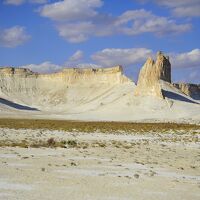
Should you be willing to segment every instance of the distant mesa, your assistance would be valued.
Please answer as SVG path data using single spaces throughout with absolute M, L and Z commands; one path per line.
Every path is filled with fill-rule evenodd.
M 148 58 L 144 65 L 141 69 L 139 75 L 137 85 L 130 79 L 123 74 L 123 69 L 121 65 L 109 68 L 65 68 L 58 72 L 47 74 L 41 74 L 33 72 L 29 69 L 22 68 L 6 67 L 0 68 L 0 98 L 3 99 L 1 103 L 7 106 L 12 105 L 7 102 L 12 102 L 17 109 L 16 105 L 25 105 L 24 109 L 32 108 L 36 108 L 40 110 L 45 110 L 54 109 L 57 111 L 60 105 L 60 111 L 68 112 L 70 110 L 78 113 L 82 110 L 94 110 L 105 105 L 111 105 L 112 107 L 113 102 L 120 100 L 124 101 L 123 105 L 128 104 L 126 105 L 136 104 L 131 99 L 140 96 L 151 96 L 162 99 L 166 97 L 178 100 L 185 101 L 188 99 L 183 95 L 187 95 L 198 100 L 200 99 L 200 85 L 181 83 L 171 83 L 171 65 L 168 56 L 165 56 L 162 52 L 158 52 L 155 62 L 152 58 Z M 165 91 L 170 87 L 171 91 Z M 125 101 L 123 98 L 129 98 Z M 177 90 L 179 94 L 175 94 Z M 19 109 L 23 107 L 18 106 Z
M 54 73 L 42 74 L 33 72 L 29 69 L 9 67 L 0 67 L 0 117 L 18 117 L 22 118 L 26 117 L 35 118 L 58 119 L 71 120 L 100 121 L 144 121 L 153 122 L 158 121 L 191 122 L 200 123 L 200 104 L 200 89 L 199 85 L 182 83 L 172 83 L 171 76 L 171 65 L 168 57 L 161 52 L 158 52 L 155 61 L 149 57 L 140 71 L 137 85 L 130 79 L 124 75 L 122 66 L 117 66 L 109 68 L 65 68 L 60 71 Z
M 19 78 L 18 83 L 16 78 L 15 80 L 18 85 L 20 80 L 23 81 L 21 78 L 31 78 L 32 81 L 35 77 L 36 82 L 40 82 L 45 81 L 47 84 L 47 81 L 52 82 L 56 81 L 57 83 L 64 84 L 75 84 L 82 83 L 86 84 L 97 83 L 103 83 L 112 84 L 128 82 L 132 82 L 131 80 L 124 75 L 123 74 L 123 69 L 121 65 L 109 68 L 65 68 L 58 72 L 47 74 L 41 74 L 33 72 L 29 69 L 22 68 L 18 68 L 10 67 L 0 68 L 0 78 L 4 80 L 3 85 L 5 81 L 11 81 L 6 78 L 11 77 Z M 23 87 L 29 87 L 28 83 L 26 86 Z

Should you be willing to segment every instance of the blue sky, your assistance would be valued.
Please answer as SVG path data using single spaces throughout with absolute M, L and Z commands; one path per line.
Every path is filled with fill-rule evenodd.
M 83 67 L 88 66 L 101 67 L 110 67 L 119 64 L 123 66 L 126 74 L 136 81 L 139 70 L 149 55 L 155 57 L 156 52 L 160 50 L 169 55 L 172 65 L 173 81 L 184 81 L 198 83 L 200 82 L 200 41 L 199 37 L 200 33 L 200 0 L 91 0 L 1 0 L 0 5 L 0 66 L 30 67 L 33 71 L 44 72 L 53 72 L 59 70 L 64 67 Z

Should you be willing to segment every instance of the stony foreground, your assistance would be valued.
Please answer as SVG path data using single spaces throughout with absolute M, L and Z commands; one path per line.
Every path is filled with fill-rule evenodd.
M 16 129 L 0 128 L 1 145 L 0 150 L 0 199 L 11 200 L 33 200 L 37 199 L 50 200 L 60 199 L 87 200 L 125 200 L 138 199 L 159 200 L 178 199 L 182 200 L 191 199 L 195 200 L 200 198 L 200 134 L 199 130 L 194 131 L 172 130 L 162 134 L 156 133 L 132 133 L 127 134 L 123 132 L 104 133 L 98 132 L 91 133 L 71 132 L 38 129 L 34 130 L 26 129 Z

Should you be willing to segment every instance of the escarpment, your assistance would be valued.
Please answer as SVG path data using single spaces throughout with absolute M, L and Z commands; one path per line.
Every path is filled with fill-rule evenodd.
M 135 90 L 135 95 L 138 96 L 155 96 L 160 98 L 164 98 L 163 93 L 162 95 L 162 90 L 161 86 L 160 81 L 161 80 L 171 83 L 171 65 L 169 61 L 169 58 L 165 56 L 160 52 L 158 52 L 156 61 L 155 62 L 152 58 L 148 58 L 146 62 L 140 71 L 138 79 L 137 86 Z
M 22 68 L 14 68 L 10 67 L 6 68 L 0 68 L 0 75 L 1 79 L 5 79 L 9 78 L 16 79 L 25 78 L 29 79 L 30 78 L 34 78 L 38 80 L 43 79 L 43 80 L 47 80 L 62 81 L 64 85 L 65 84 L 77 84 L 81 82 L 83 84 L 91 84 L 91 82 L 100 83 L 111 84 L 115 84 L 127 82 L 131 81 L 127 77 L 123 75 L 123 70 L 121 66 L 115 66 L 117 67 L 107 68 L 99 68 L 95 69 L 91 68 L 83 68 L 85 69 L 77 68 L 66 68 L 59 72 L 48 74 L 43 74 L 35 73 L 28 69 Z
M 140 71 L 137 86 L 123 74 L 122 66 L 118 66 L 110 68 L 66 68 L 59 72 L 48 74 L 40 74 L 24 68 L 14 68 L 10 67 L 0 68 L 0 116 L 17 117 L 23 118 L 25 117 L 36 118 L 80 120 L 126 121 L 144 120 L 165 120 L 190 119 L 195 120 L 199 119 L 199 85 L 189 84 L 175 84 L 171 83 L 171 66 L 168 57 L 159 52 L 155 62 L 152 58 L 148 58 L 146 62 Z M 192 96 L 187 98 L 186 94 Z M 193 98 L 196 94 L 196 99 Z
M 0 68 L 0 94 L 1 98 L 4 98 L 28 105 L 33 105 L 42 107 L 45 106 L 64 104 L 67 106 L 73 104 L 80 104 L 89 102 L 93 99 L 97 98 L 111 89 L 119 85 L 128 83 L 132 84 L 134 83 L 123 74 L 123 70 L 121 66 L 117 66 L 110 68 L 87 69 L 71 68 L 66 68 L 59 72 L 50 74 L 41 74 L 32 72 L 28 69 L 20 68 Z

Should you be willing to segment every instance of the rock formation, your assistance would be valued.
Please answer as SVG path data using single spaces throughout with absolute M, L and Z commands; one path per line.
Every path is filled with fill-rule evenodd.
M 42 79 L 47 80 L 47 79 L 57 81 L 63 81 L 63 84 L 74 84 L 82 82 L 84 84 L 91 84 L 91 82 L 100 83 L 105 83 L 109 84 L 109 83 L 113 84 L 126 82 L 131 80 L 127 78 L 127 77 L 123 75 L 123 70 L 121 66 L 115 66 L 117 67 L 107 68 L 96 68 L 98 69 L 90 68 L 64 68 L 62 71 L 54 73 L 48 74 L 41 74 L 35 73 L 28 69 L 22 68 L 14 68 L 12 67 L 0 68 L 0 75 L 1 79 L 4 78 L 32 78 L 36 78 L 38 81 Z
M 86 69 L 74 68 L 66 68 L 59 72 L 50 74 L 40 74 L 32 72 L 28 69 L 20 68 L 13 68 L 9 67 L 5 68 L 0 68 L 0 98 L 5 98 L 15 102 L 22 103 L 29 105 L 41 106 L 45 105 L 53 105 L 66 104 L 67 106 L 73 104 L 80 104 L 84 102 L 89 102 L 96 97 L 99 97 L 116 86 L 123 84 L 129 83 L 134 85 L 132 81 L 123 75 L 123 71 L 121 66 L 117 66 L 112 68 L 102 68 L 94 69 L 90 68 Z
M 186 95 L 187 95 L 195 99 L 197 98 L 198 100 L 200 97 L 200 85 L 198 84 L 182 83 L 173 83 L 173 86 L 180 90 L 180 91 Z
M 155 62 L 152 58 L 148 58 L 146 62 L 140 71 L 138 81 L 137 86 L 135 90 L 135 95 L 138 96 L 156 96 L 161 98 L 165 98 L 164 97 L 162 93 L 162 89 L 160 84 L 160 80 L 162 80 L 171 83 L 171 65 L 169 61 L 169 58 L 165 56 L 160 52 L 158 52 L 156 61 Z

